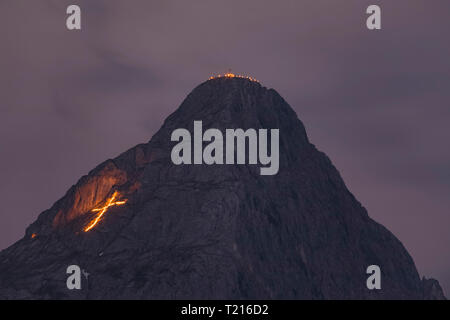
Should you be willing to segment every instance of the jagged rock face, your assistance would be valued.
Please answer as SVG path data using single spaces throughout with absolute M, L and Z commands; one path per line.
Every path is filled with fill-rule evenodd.
M 244 79 L 219 78 L 205 82 L 195 89 L 168 119 L 148 144 L 139 145 L 116 158 L 100 165 L 77 183 L 50 209 L 44 212 L 27 230 L 24 238 L 0 254 L 0 298 L 69 299 L 73 298 L 106 299 L 126 298 L 133 299 L 419 299 L 444 298 L 438 283 L 420 279 L 412 259 L 399 241 L 386 229 L 369 218 L 366 211 L 346 188 L 338 172 L 326 156 L 309 143 L 303 125 L 289 105 L 273 90 Z M 253 165 L 173 165 L 170 158 L 172 130 L 185 127 L 192 131 L 194 120 L 202 120 L 204 129 L 251 128 L 280 128 L 280 169 L 276 176 L 260 176 L 258 167 Z M 83 228 L 93 217 L 92 209 L 99 207 L 116 191 L 128 202 L 124 205 L 111 207 L 93 230 L 84 233 Z M 69 291 L 66 286 L 66 267 L 77 264 L 91 275 L 83 281 L 83 290 Z M 382 269 L 382 290 L 368 290 L 366 286 L 366 268 L 374 263 Z

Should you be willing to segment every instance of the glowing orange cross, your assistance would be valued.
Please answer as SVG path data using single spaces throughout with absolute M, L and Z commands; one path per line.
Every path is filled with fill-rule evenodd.
M 104 207 L 98 208 L 93 209 L 92 212 L 99 212 L 97 215 L 84 230 L 84 232 L 88 232 L 89 231 L 99 222 L 102 217 L 110 207 L 115 206 L 126 204 L 127 200 L 119 201 L 115 201 L 119 194 L 116 190 L 113 195 L 111 197 L 107 202 L 107 203 Z

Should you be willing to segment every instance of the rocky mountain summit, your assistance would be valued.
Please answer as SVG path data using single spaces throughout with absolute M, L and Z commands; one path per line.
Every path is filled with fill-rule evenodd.
M 223 77 L 209 80 L 195 88 L 176 111 L 167 118 L 162 127 L 148 143 L 138 145 L 114 159 L 105 161 L 77 182 L 66 194 L 27 228 L 24 238 L 0 253 L 0 299 L 445 299 L 437 281 L 420 278 L 412 259 L 399 240 L 384 227 L 370 219 L 366 211 L 348 190 L 339 174 L 326 155 L 309 142 L 303 124 L 291 108 L 277 92 L 248 79 Z M 195 120 L 202 120 L 204 128 L 279 129 L 279 170 L 276 175 L 262 176 L 255 165 L 173 165 L 170 152 L 176 143 L 171 141 L 171 133 L 178 128 L 192 129 Z M 82 278 L 82 290 L 68 290 L 66 269 L 71 265 L 77 265 L 90 275 Z M 382 271 L 381 290 L 368 290 L 366 268 L 371 265 L 379 265 Z

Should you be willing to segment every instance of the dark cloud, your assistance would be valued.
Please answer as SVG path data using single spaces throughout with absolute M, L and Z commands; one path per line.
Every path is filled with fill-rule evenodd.
M 448 148 L 450 108 L 450 44 L 448 40 L 450 2 L 446 0 L 424 1 L 415 0 L 379 1 L 383 11 L 383 30 L 374 33 L 365 29 L 365 9 L 372 1 L 291 0 L 273 1 L 217 1 L 77 0 L 83 10 L 83 31 L 71 33 L 65 29 L 65 8 L 73 2 L 65 0 L 16 0 L 0 3 L 1 49 L 0 54 L 0 137 L 2 180 L 0 187 L 0 248 L 6 247 L 21 237 L 26 226 L 65 192 L 70 185 L 100 162 L 122 152 L 135 144 L 148 141 L 164 120 L 193 88 L 214 73 L 224 72 L 229 68 L 258 78 L 264 85 L 277 89 L 296 111 L 306 126 L 311 141 L 328 154 L 343 176 L 349 188 L 366 207 L 373 218 L 385 225 L 405 244 L 422 273 L 437 277 L 450 292 L 449 214 L 450 152 Z

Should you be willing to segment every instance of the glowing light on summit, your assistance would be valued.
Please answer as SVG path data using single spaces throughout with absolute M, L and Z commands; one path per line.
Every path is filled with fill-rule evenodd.
M 224 74 L 220 74 L 209 77 L 209 80 L 211 80 L 219 78 L 238 78 L 245 79 L 249 80 L 253 82 L 258 82 L 259 84 L 259 81 L 254 78 L 253 78 L 249 76 L 235 74 L 230 72 Z
M 107 211 L 110 207 L 115 206 L 124 205 L 127 201 L 128 200 L 116 201 L 115 201 L 120 195 L 116 190 L 113 195 L 109 198 L 105 206 L 103 207 L 93 209 L 92 212 L 99 212 L 96 216 L 89 224 L 84 230 L 84 232 L 88 232 L 89 231 L 96 226 L 102 217 Z

